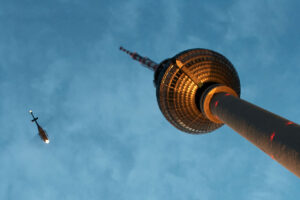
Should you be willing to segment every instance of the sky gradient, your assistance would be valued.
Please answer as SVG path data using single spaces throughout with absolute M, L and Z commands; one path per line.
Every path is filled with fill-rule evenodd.
M 69 0 L 37 1 L 29 0 L 18 1 L 1 0 L 0 5 L 0 125 L 2 129 L 0 136 L 0 199 L 10 200 L 61 199 L 71 200 L 84 199 L 119 199 L 142 200 L 164 199 L 168 200 L 197 199 L 292 200 L 298 200 L 300 196 L 300 179 L 291 173 L 225 125 L 211 134 L 191 135 L 181 132 L 168 123 L 159 110 L 153 85 L 153 73 L 117 49 L 121 45 L 159 62 L 189 48 L 207 48 L 221 53 L 233 63 L 240 77 L 242 98 L 299 124 L 300 96 L 300 82 L 299 1 L 259 0 L 246 1 L 238 0 L 218 1 L 206 0 L 198 1 L 144 0 L 89 1 Z M 39 119 L 39 123 L 49 132 L 50 144 L 45 144 L 39 139 L 35 125 L 31 123 L 30 108 Z

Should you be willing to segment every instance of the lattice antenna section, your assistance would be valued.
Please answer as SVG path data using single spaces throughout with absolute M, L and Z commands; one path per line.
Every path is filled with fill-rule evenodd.
M 158 68 L 158 64 L 153 61 L 150 59 L 146 57 L 144 57 L 135 52 L 131 52 L 126 49 L 122 47 L 120 47 L 120 50 L 123 51 L 132 57 L 132 59 L 139 61 L 142 65 L 151 70 L 154 71 Z

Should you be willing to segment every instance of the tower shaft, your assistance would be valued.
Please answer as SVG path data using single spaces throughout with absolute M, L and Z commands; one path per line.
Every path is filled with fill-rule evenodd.
M 299 177 L 300 177 L 300 126 L 271 112 L 265 110 L 244 100 L 238 98 L 233 95 L 228 95 L 230 94 L 221 92 L 213 95 L 209 105 L 210 110 L 214 117 L 226 124 L 242 136 L 248 140 L 275 160 Z

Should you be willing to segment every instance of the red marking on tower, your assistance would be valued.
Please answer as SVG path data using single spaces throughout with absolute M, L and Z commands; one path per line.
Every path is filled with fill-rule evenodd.
M 286 125 L 290 125 L 294 123 L 290 121 L 289 120 L 286 124 Z
M 227 96 L 232 95 L 230 93 L 226 93 L 225 96 Z
M 275 134 L 275 132 L 273 132 L 270 137 L 270 141 L 272 142 L 274 138 Z
M 273 155 L 269 156 L 274 160 L 274 156 Z
M 216 101 L 215 103 L 215 107 L 217 107 L 219 102 L 220 101 Z

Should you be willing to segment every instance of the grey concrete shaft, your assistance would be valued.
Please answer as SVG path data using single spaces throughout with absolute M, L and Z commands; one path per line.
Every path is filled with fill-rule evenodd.
M 217 117 L 226 124 L 238 133 L 269 155 L 275 160 L 300 178 L 300 126 L 285 119 L 248 102 L 230 95 L 223 93 L 218 93 L 213 96 L 210 105 L 210 109 L 213 115 Z

